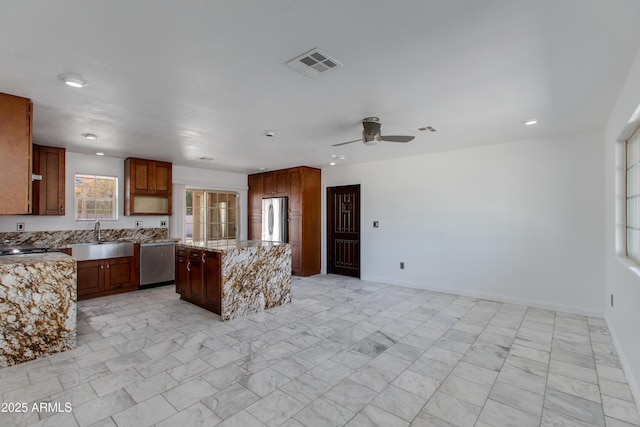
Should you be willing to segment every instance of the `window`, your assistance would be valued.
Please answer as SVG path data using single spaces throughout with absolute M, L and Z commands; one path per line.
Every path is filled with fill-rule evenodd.
M 224 240 L 237 239 L 239 230 L 238 225 L 239 214 L 238 203 L 239 198 L 237 193 L 229 192 L 198 190 L 186 190 L 186 199 L 185 242 L 208 242 L 218 240 Z
M 75 216 L 76 220 L 117 220 L 117 177 L 80 174 L 75 174 Z
M 626 152 L 626 208 L 627 256 L 640 263 L 640 163 L 640 127 L 634 133 L 627 141 Z

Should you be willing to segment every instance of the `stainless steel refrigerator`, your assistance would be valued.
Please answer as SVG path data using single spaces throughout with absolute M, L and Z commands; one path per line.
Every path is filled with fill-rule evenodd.
M 288 243 L 288 201 L 287 197 L 279 197 L 277 198 L 267 198 L 262 200 L 262 240 L 266 241 L 281 242 Z

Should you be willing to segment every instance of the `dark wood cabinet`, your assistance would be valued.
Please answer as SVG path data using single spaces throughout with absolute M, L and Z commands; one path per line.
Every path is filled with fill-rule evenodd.
M 262 236 L 261 234 L 262 220 L 262 202 L 263 180 L 263 174 L 256 174 L 248 176 L 248 240 L 261 240 Z
M 137 280 L 135 278 L 135 257 L 121 257 L 98 260 L 77 261 L 77 287 L 78 299 L 80 300 L 134 290 L 138 288 Z
M 33 204 L 32 213 L 35 215 L 65 215 L 65 176 L 66 152 L 64 148 L 42 146 L 33 144 L 33 174 L 41 176 L 41 179 L 33 181 Z
M 287 196 L 289 209 L 289 241 L 292 251 L 292 273 L 296 275 L 307 276 L 320 273 L 321 253 L 321 173 L 319 169 L 302 166 L 272 172 L 250 175 L 248 179 L 249 193 L 249 209 L 248 216 L 249 228 L 248 239 L 253 240 L 260 240 L 262 235 L 261 210 L 262 197 Z M 286 191 L 281 188 L 286 185 Z
M 292 273 L 296 275 L 307 276 L 320 273 L 321 261 L 321 171 L 315 168 L 305 167 L 289 168 L 290 182 L 289 207 L 289 241 L 292 251 Z
M 0 93 L 0 152 L 0 170 L 2 171 L 3 181 L 0 187 L 0 214 L 26 214 L 32 212 L 32 104 L 29 99 L 11 95 Z
M 289 190 L 289 174 L 287 169 L 270 172 L 265 172 L 263 175 L 263 189 L 262 194 L 263 198 L 288 196 Z
M 210 307 L 216 313 L 221 314 L 221 257 L 219 253 L 206 251 L 203 255 L 204 267 L 204 276 L 205 306 Z
M 175 278 L 176 292 L 180 294 L 181 298 L 190 302 L 208 309 L 220 315 L 221 301 L 221 258 L 219 253 L 209 251 L 176 247 L 175 270 Z
M 172 163 L 136 158 L 127 158 L 125 161 L 125 215 L 143 214 L 146 215 L 171 215 L 172 169 Z

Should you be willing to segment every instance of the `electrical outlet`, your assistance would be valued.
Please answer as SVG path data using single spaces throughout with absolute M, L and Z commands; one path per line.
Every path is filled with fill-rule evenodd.
M 23 222 L 18 222 L 17 225 L 17 231 L 25 231 L 25 223 Z
M 136 221 L 135 224 L 136 228 L 143 228 L 143 221 Z
M 160 223 L 160 227 L 166 228 L 167 226 L 167 221 L 165 220 L 161 220 Z
M 400 262 L 400 269 L 404 269 L 405 268 L 405 264 L 404 262 Z
M 379 221 L 373 221 L 373 227 L 375 228 L 379 228 Z

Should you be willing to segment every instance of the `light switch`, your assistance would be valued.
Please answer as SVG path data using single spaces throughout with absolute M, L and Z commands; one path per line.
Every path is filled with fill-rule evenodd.
M 373 221 L 373 227 L 375 228 L 379 228 L 379 221 Z

